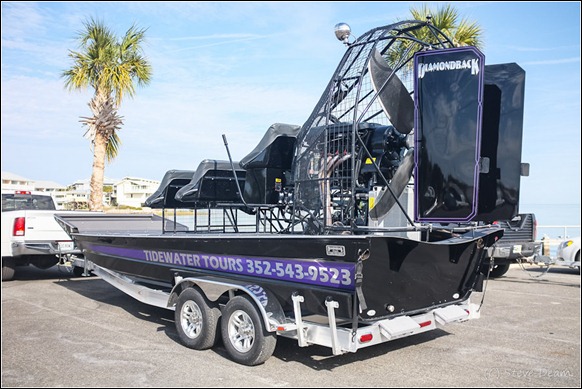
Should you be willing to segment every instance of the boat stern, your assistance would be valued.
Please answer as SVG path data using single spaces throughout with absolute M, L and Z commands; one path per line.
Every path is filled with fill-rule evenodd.
M 496 227 L 469 231 L 463 234 L 439 241 L 427 242 L 387 236 L 370 237 L 370 256 L 363 262 L 362 281 L 362 297 L 360 301 L 360 318 L 364 321 L 388 317 L 421 313 L 466 301 L 474 290 L 478 289 L 483 276 L 480 271 L 481 263 L 489 254 L 496 241 L 503 235 L 503 231 Z

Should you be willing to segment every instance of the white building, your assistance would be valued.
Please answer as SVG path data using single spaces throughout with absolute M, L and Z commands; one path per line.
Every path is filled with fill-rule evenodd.
M 2 189 L 13 190 L 22 190 L 50 192 L 55 202 L 57 209 L 88 209 L 90 194 L 90 179 L 78 180 L 68 186 L 64 186 L 54 182 L 46 181 L 36 181 L 21 177 L 15 174 L 2 171 Z M 103 206 L 110 206 L 114 205 L 141 208 L 146 199 L 156 191 L 161 181 L 132 177 L 126 177 L 121 180 L 106 178 L 105 176 L 103 185 L 104 189 Z
M 67 201 L 69 209 L 88 209 L 90 194 L 90 179 L 86 179 L 82 180 L 78 180 L 67 187 Z M 112 205 L 112 197 L 114 197 L 115 185 L 119 180 L 104 177 L 103 188 L 104 186 L 103 201 L 103 205 L 108 206 Z
M 34 185 L 34 181 L 17 175 L 9 172 L 1 171 L 1 179 L 2 181 L 1 188 L 7 190 L 28 190 L 30 191 L 35 190 Z
M 54 182 L 48 181 L 37 181 L 28 179 L 9 172 L 3 172 L 1 173 L 2 177 L 2 190 L 20 190 L 44 192 L 50 193 L 53 198 L 57 209 L 66 209 L 66 198 L 67 194 L 66 192 L 67 188 L 64 186 Z
M 34 187 L 36 191 L 49 192 L 52 196 L 55 203 L 57 209 L 66 209 L 67 195 L 67 187 L 51 181 L 34 181 Z
M 146 199 L 156 191 L 161 181 L 140 178 L 132 177 L 124 177 L 123 179 L 116 183 L 114 193 L 115 201 L 118 206 L 127 206 L 141 208 Z

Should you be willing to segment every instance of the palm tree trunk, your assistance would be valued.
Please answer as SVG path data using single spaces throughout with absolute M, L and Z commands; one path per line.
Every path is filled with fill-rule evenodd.
M 92 173 L 90 185 L 91 192 L 90 194 L 89 209 L 92 211 L 103 211 L 103 188 L 104 174 L 107 140 L 103 134 L 98 131 L 95 135 L 94 144 L 94 149 Z

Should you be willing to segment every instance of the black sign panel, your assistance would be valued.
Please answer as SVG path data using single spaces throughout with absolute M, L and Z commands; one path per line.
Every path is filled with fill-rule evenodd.
M 478 215 L 472 220 L 490 222 L 498 220 L 510 220 L 519 213 L 520 182 L 522 170 L 522 143 L 525 83 L 525 71 L 515 63 L 502 64 L 485 66 L 484 81 L 484 94 L 481 149 L 481 159 L 488 161 L 488 169 L 483 169 L 480 175 Z
M 484 55 L 474 47 L 465 47 L 452 49 L 418 52 L 414 57 L 415 90 L 415 220 L 427 222 L 462 222 L 471 221 L 477 213 L 478 201 L 479 173 L 484 63 Z

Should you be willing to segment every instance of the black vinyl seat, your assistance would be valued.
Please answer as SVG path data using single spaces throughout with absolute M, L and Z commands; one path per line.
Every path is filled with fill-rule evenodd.
M 279 194 L 284 186 L 290 181 L 292 165 L 295 151 L 296 139 L 301 127 L 296 125 L 277 123 L 271 125 L 255 149 L 240 161 L 240 167 L 246 170 L 246 177 L 244 189 L 244 200 L 250 204 L 276 204 L 279 199 Z
M 201 162 L 196 171 L 189 182 L 178 190 L 175 195 L 175 200 L 184 204 L 188 203 L 194 206 L 206 205 L 217 202 L 226 203 L 242 203 L 241 199 L 235 179 L 233 174 L 232 167 L 229 161 L 214 160 L 206 159 Z M 242 168 L 237 168 L 238 163 L 234 163 L 236 174 L 240 187 L 243 188 L 245 183 L 245 172 Z
M 181 208 L 188 207 L 183 204 L 175 199 L 175 195 L 182 187 L 190 182 L 195 172 L 190 170 L 168 170 L 165 174 L 157 190 L 149 197 L 145 201 L 143 205 L 152 208 Z

